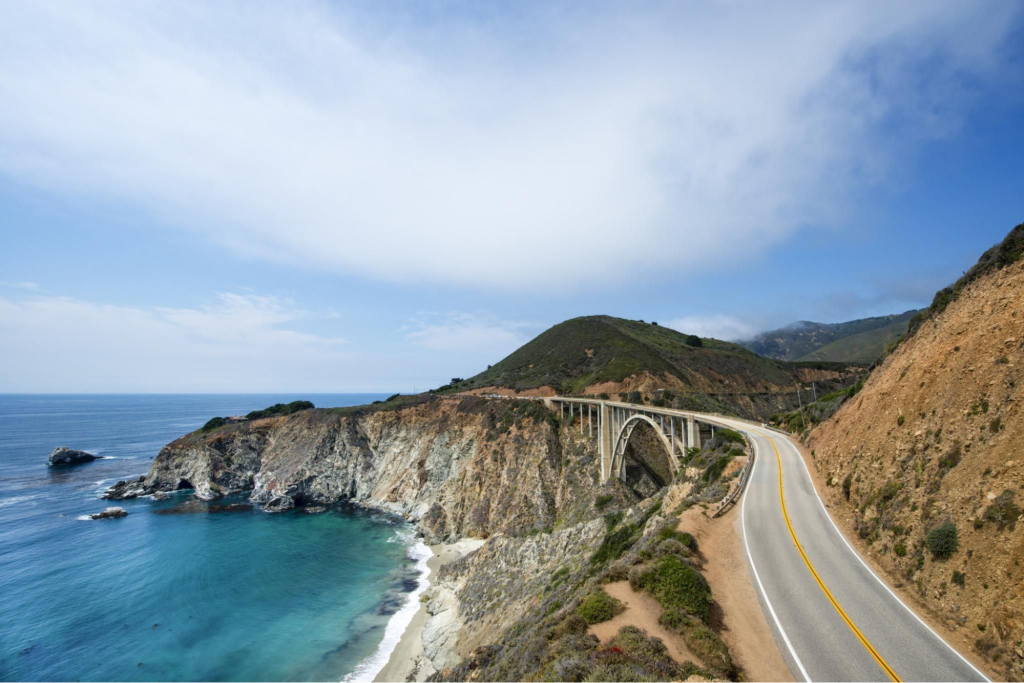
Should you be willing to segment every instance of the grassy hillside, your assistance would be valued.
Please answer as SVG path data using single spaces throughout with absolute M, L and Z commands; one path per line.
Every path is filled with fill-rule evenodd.
M 861 319 L 840 323 L 829 324 L 806 321 L 801 321 L 779 329 L 764 333 L 753 339 L 742 343 L 745 347 L 763 356 L 777 360 L 825 361 L 870 364 L 882 354 L 887 346 L 904 334 L 911 319 L 918 311 L 913 310 L 900 314 Z
M 762 357 L 737 344 L 687 335 L 652 323 L 602 316 L 591 316 L 572 319 L 552 327 L 498 363 L 470 379 L 461 379 L 437 390 L 442 393 L 470 391 L 494 386 L 523 392 L 549 386 L 558 393 L 628 393 L 633 401 L 651 400 L 687 408 L 762 417 L 797 404 L 795 388 L 799 382 L 817 381 L 821 391 L 829 391 L 852 382 L 852 375 L 844 364 L 814 363 L 785 363 Z
M 685 383 L 694 381 L 696 375 L 712 372 L 730 376 L 740 375 L 752 382 L 761 381 L 776 384 L 793 383 L 792 370 L 780 363 L 761 357 L 738 345 L 711 339 L 700 339 L 654 324 L 605 316 L 589 316 L 569 320 L 552 327 L 501 361 L 466 382 L 462 389 L 492 386 L 522 389 L 550 386 L 563 391 L 578 392 L 592 384 L 620 381 L 643 372 L 673 376 Z

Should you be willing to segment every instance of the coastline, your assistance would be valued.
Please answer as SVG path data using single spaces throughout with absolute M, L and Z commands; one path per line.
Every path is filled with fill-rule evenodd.
M 430 585 L 430 580 L 442 566 L 461 558 L 476 550 L 486 542 L 482 539 L 464 539 L 454 543 L 429 546 L 419 543 L 418 548 L 429 549 L 429 555 L 425 560 L 426 570 L 420 581 L 420 588 L 410 593 L 408 606 L 417 608 L 405 625 L 398 641 L 393 647 L 386 662 L 370 679 L 363 676 L 370 673 L 368 669 L 360 675 L 354 672 L 348 680 L 403 681 L 419 672 L 424 651 L 421 635 L 429 618 L 426 603 L 420 599 Z M 380 647 L 385 648 L 389 638 L 386 636 Z

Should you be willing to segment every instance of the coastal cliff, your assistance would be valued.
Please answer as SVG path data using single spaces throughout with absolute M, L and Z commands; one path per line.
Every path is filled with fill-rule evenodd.
M 188 488 L 203 501 L 248 492 L 252 501 L 273 512 L 298 506 L 348 501 L 395 512 L 420 525 L 431 543 L 467 537 L 487 537 L 499 531 L 516 533 L 547 528 L 580 514 L 580 494 L 599 485 L 599 468 L 587 456 L 568 472 L 564 469 L 581 447 L 560 440 L 554 415 L 539 403 L 526 401 L 497 401 L 474 397 L 444 398 L 417 397 L 393 404 L 352 409 L 317 409 L 226 425 L 205 433 L 198 430 L 163 447 L 146 476 L 114 486 L 104 497 L 117 499 Z
M 637 477 L 601 483 L 595 443 L 541 402 L 465 396 L 455 397 L 414 396 L 358 408 L 302 410 L 291 414 L 220 423 L 185 436 L 163 448 L 146 476 L 114 485 L 104 496 L 115 500 L 189 488 L 204 501 L 242 493 L 268 511 L 351 502 L 401 515 L 421 529 L 428 543 L 449 543 L 468 538 L 488 539 L 479 550 L 441 567 L 425 598 L 428 618 L 422 632 L 422 654 L 411 675 L 418 679 L 523 679 L 568 675 L 622 676 L 617 666 L 658 678 L 679 679 L 693 674 L 731 678 L 739 672 L 710 622 L 711 588 L 700 572 L 703 562 L 692 535 L 677 530 L 679 514 L 695 505 L 698 511 L 724 496 L 738 475 L 738 467 L 723 468 L 730 459 L 746 457 L 725 430 L 684 466 L 656 485 L 643 472 L 662 470 L 654 466 L 634 467 Z M 588 632 L 593 617 L 584 605 L 616 601 L 602 587 L 607 583 L 628 581 L 633 590 L 666 600 L 658 581 L 682 582 L 664 607 L 664 625 L 680 643 L 673 658 L 663 643 L 631 625 L 619 629 L 609 643 Z M 666 456 L 640 433 L 626 455 L 635 462 Z

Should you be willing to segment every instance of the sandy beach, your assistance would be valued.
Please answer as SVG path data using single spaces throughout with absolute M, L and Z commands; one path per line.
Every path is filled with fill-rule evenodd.
M 375 677 L 373 681 L 384 681 L 399 682 L 404 681 L 412 674 L 418 673 L 423 652 L 421 634 L 429 617 L 425 601 L 420 606 L 389 658 L 388 662 Z M 465 539 L 452 544 L 441 544 L 430 546 L 433 555 L 427 561 L 428 572 L 427 581 L 431 580 L 441 566 L 458 559 L 474 551 L 486 542 L 481 539 Z

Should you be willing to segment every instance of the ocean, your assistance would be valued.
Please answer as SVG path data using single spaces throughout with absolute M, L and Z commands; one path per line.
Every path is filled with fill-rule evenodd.
M 277 403 L 306 398 L 323 407 L 365 404 L 382 396 L 368 394 L 324 395 L 0 395 L 0 680 L 219 681 L 341 681 L 347 677 L 370 678 L 380 669 L 412 614 L 424 585 L 426 549 L 402 520 L 350 506 L 338 506 L 323 514 L 263 513 L 241 496 L 208 504 L 195 501 L 187 490 L 170 495 L 170 500 L 101 501 L 97 496 L 117 480 L 143 475 L 162 446 L 217 416 L 242 414 Z M 49 468 L 45 460 L 57 445 L 85 450 L 107 458 L 70 468 Z M 110 504 L 122 505 L 130 514 L 127 518 L 91 521 L 83 517 Z

